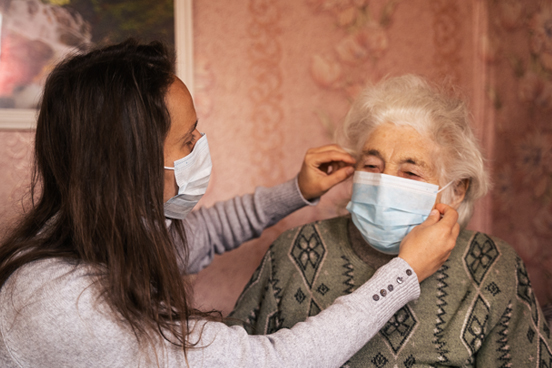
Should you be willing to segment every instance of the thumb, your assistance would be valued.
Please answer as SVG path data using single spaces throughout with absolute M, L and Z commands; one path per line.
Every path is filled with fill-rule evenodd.
M 440 219 L 440 213 L 437 209 L 433 209 L 430 213 L 428 217 L 420 226 L 430 226 L 436 224 Z

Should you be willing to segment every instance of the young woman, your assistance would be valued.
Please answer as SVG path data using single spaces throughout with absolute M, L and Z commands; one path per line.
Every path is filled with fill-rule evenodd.
M 131 41 L 71 57 L 59 64 L 47 79 L 37 125 L 35 144 L 35 172 L 32 183 L 33 207 L 0 245 L 0 366 L 5 367 L 266 367 L 270 366 L 339 367 L 372 337 L 365 330 L 377 331 L 401 306 L 419 296 L 419 282 L 436 271 L 449 255 L 458 234 L 457 213 L 443 205 L 404 239 L 399 256 L 381 268 L 373 278 L 353 293 L 338 299 L 332 307 L 288 330 L 265 336 L 248 336 L 241 327 L 228 327 L 211 315 L 190 308 L 191 288 L 186 274 L 200 269 L 209 263 L 213 252 L 223 252 L 260 233 L 264 228 L 353 173 L 350 168 L 337 169 L 326 175 L 320 167 L 337 160 L 349 165 L 352 159 L 334 145 L 309 152 L 297 180 L 272 189 L 258 189 L 255 194 L 189 213 L 204 192 L 211 169 L 206 137 L 198 132 L 196 115 L 190 94 L 174 73 L 172 57 L 160 43 L 141 45 Z M 395 290 L 376 302 L 372 294 L 391 284 Z

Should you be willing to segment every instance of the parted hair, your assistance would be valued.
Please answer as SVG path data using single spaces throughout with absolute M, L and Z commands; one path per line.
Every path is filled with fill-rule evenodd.
M 382 124 L 388 123 L 410 126 L 422 135 L 429 138 L 437 144 L 438 149 L 433 155 L 441 187 L 450 182 L 454 183 L 443 191 L 442 203 L 450 203 L 459 185 L 468 180 L 469 184 L 465 197 L 458 209 L 460 227 L 467 225 L 473 213 L 475 201 L 485 195 L 491 187 L 481 150 L 470 124 L 470 115 L 466 104 L 457 92 L 436 85 L 419 76 L 413 75 L 405 75 L 397 77 L 387 78 L 374 85 L 370 85 L 363 90 L 350 109 L 342 126 L 336 130 L 335 141 L 355 155 L 359 156 L 366 141 L 375 128 Z
M 34 170 L 31 185 L 31 207 L 0 245 L 0 286 L 20 267 L 32 261 L 49 258 L 64 258 L 73 263 L 95 266 L 100 293 L 112 310 L 129 324 L 139 341 L 156 342 L 161 337 L 187 350 L 188 319 L 203 314 L 190 308 L 190 285 L 177 266 L 177 256 L 186 258 L 186 237 L 180 222 L 174 237 L 170 236 L 165 224 L 163 194 L 164 183 L 163 164 L 163 145 L 170 126 L 170 117 L 164 98 L 175 77 L 173 52 L 160 43 L 141 44 L 131 39 L 121 43 L 70 56 L 55 67 L 46 81 L 38 118 L 34 150 Z M 185 247 L 182 252 L 176 250 L 176 241 Z

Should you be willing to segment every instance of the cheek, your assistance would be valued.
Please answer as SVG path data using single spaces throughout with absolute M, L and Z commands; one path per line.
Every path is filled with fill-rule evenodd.
M 175 196 L 178 192 L 178 188 L 174 174 L 174 170 L 165 170 L 164 177 L 164 202 L 168 201 L 171 198 Z

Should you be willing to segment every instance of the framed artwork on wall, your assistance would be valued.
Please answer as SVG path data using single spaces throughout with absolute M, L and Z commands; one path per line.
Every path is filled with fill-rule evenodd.
M 159 40 L 175 46 L 177 57 L 176 71 L 178 76 L 186 83 L 189 89 L 193 92 L 193 69 L 192 0 L 124 0 L 116 2 L 108 0 L 0 0 L 0 129 L 8 130 L 31 129 L 36 126 L 37 108 L 45 78 L 58 61 L 68 54 L 100 44 L 120 42 L 129 37 L 134 37 L 143 42 Z

